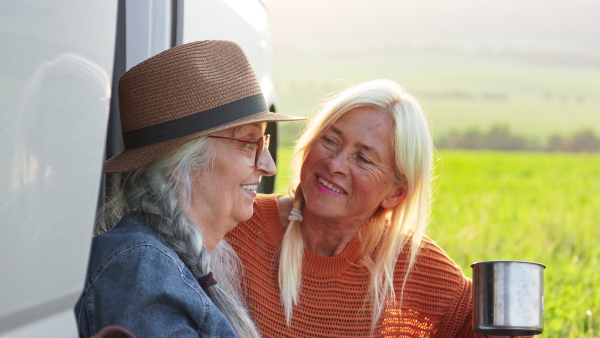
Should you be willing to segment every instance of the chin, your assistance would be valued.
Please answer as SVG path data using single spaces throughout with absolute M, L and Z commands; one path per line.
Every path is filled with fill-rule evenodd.
M 249 208 L 245 209 L 245 210 L 240 212 L 236 218 L 236 223 L 244 222 L 251 218 L 253 214 L 254 210 L 252 205 L 250 205 Z

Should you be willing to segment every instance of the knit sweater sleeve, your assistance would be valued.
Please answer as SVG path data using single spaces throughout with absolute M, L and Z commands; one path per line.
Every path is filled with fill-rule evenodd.
M 239 224 L 224 237 L 234 249 L 239 257 L 243 267 L 241 279 L 242 290 L 251 315 L 263 337 L 286 337 L 280 332 L 286 328 L 283 311 L 281 307 L 277 275 L 279 258 L 280 244 L 284 229 L 280 219 L 277 201 L 278 195 L 265 195 L 259 194 L 255 200 L 253 216 L 248 220 Z
M 247 250 L 253 251 L 250 247 L 254 247 L 257 251 L 266 244 L 269 246 L 278 246 L 279 242 L 284 230 L 280 220 L 279 211 L 277 200 L 281 195 L 271 194 L 267 195 L 263 194 L 258 194 L 254 203 L 254 214 L 249 220 L 240 223 L 224 237 L 237 251 L 242 250 L 243 254 L 238 252 L 239 256 L 248 255 Z M 264 243 L 265 239 L 269 243 Z
M 436 325 L 434 337 L 470 337 L 479 338 L 484 336 L 474 333 L 472 325 L 472 311 L 473 307 L 472 290 L 472 281 L 464 275 L 460 267 L 436 244 L 430 238 L 425 238 L 416 263 L 409 280 L 419 280 L 421 284 L 432 284 L 431 288 L 420 285 L 421 290 L 427 290 L 426 295 L 435 299 L 432 309 L 439 314 L 439 321 Z
M 473 328 L 473 308 L 472 285 L 472 281 L 470 278 L 466 278 L 466 282 L 463 294 L 460 298 L 460 300 L 456 306 L 460 309 L 470 309 L 466 312 L 458 310 L 454 313 L 460 314 L 458 320 L 463 320 L 463 325 L 459 329 L 457 333 L 456 337 L 465 337 L 486 338 L 486 336 L 480 334 L 474 333 Z M 464 320 L 461 318 L 464 317 Z

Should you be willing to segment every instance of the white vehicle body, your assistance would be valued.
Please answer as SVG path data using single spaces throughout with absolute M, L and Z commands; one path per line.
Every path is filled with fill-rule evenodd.
M 271 78 L 271 47 L 266 9 L 259 0 L 126 0 L 115 1 L 97 0 L 21 0 L 1 2 L 0 7 L 0 288 L 0 337 L 78 337 L 73 307 L 83 288 L 96 210 L 104 195 L 104 180 L 101 170 L 102 162 L 122 149 L 116 99 L 116 85 L 120 75 L 135 64 L 172 46 L 192 41 L 207 39 L 223 39 L 236 41 L 245 49 L 258 76 L 268 105 L 274 107 L 275 95 Z

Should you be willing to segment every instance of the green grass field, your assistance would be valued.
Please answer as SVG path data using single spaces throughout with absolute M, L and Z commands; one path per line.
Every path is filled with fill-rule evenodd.
M 545 330 L 541 337 L 598 337 L 600 333 L 600 185 L 600 154 L 562 154 L 441 151 L 436 168 L 434 215 L 428 232 L 462 268 L 466 276 L 471 276 L 470 263 L 486 260 L 518 260 L 535 261 L 545 264 Z M 290 182 L 287 171 L 290 152 L 289 147 L 279 147 L 276 192 L 285 193 Z

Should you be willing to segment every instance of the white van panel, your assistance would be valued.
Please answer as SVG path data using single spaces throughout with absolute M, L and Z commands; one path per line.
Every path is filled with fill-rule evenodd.
M 73 306 L 83 287 L 98 196 L 106 130 L 114 53 L 117 6 L 115 1 L 93 0 L 84 1 L 66 0 L 42 1 L 22 0 L 2 3 L 0 14 L 0 65 L 0 134 L 0 335 L 32 337 L 21 330 L 31 329 L 59 313 L 73 313 Z M 74 327 L 69 326 L 49 336 L 69 336 L 62 333 L 72 332 Z
M 172 13 L 172 5 L 171 0 L 129 0 L 125 2 L 126 24 L 126 71 L 140 62 L 165 50 L 171 47 Z
M 1 334 L 1 337 L 6 338 L 31 337 L 50 337 L 71 338 L 75 338 L 79 337 L 75 320 L 72 309 L 69 309 L 34 322 L 17 328 Z
M 272 55 L 270 35 L 270 29 L 267 12 L 263 5 L 259 1 L 241 0 L 207 0 L 203 1 L 191 0 L 184 0 L 183 5 L 183 16 L 182 39 L 183 43 L 208 39 L 217 39 L 234 41 L 241 45 L 248 57 L 258 77 L 266 101 L 269 106 L 276 102 L 273 81 L 271 76 L 272 72 Z
M 107 120 L 113 72 L 116 59 L 127 69 L 143 60 L 176 44 L 205 39 L 223 39 L 236 41 L 244 48 L 259 78 L 267 103 L 271 106 L 275 100 L 271 72 L 271 55 L 267 14 L 260 1 L 244 0 L 129 0 L 112 1 L 99 0 L 21 0 L 1 2 L 0 7 L 0 119 L 0 338 L 15 337 L 77 337 L 73 307 L 83 288 L 98 198 L 107 127 Z M 125 32 L 124 55 L 115 55 L 117 8 L 124 9 Z

